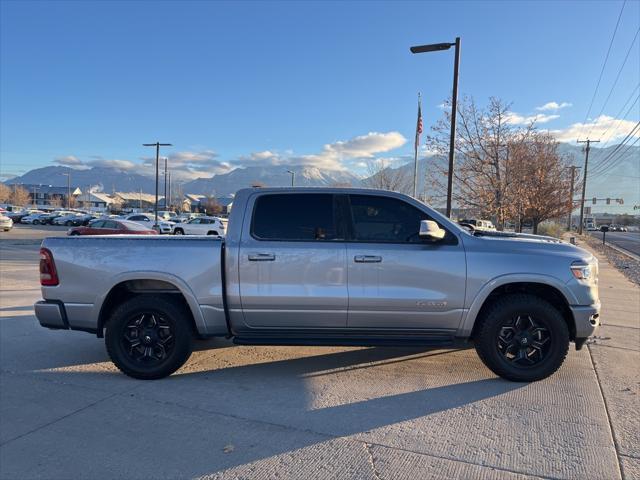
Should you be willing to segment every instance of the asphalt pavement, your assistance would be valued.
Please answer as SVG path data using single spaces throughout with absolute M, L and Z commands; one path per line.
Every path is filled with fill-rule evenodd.
M 390 478 L 493 479 L 553 478 L 620 479 L 623 464 L 632 474 L 640 456 L 631 416 L 638 413 L 619 401 L 615 411 L 608 407 L 628 383 L 637 400 L 637 371 L 629 361 L 615 365 L 627 380 L 617 381 L 605 368 L 618 357 L 603 357 L 598 373 L 588 347 L 578 352 L 572 348 L 563 367 L 552 377 L 536 383 L 513 383 L 498 378 L 483 366 L 473 350 L 429 350 L 414 348 L 261 347 L 237 346 L 223 340 L 202 341 L 188 363 L 173 376 L 159 381 L 137 381 L 120 374 L 109 361 L 102 341 L 87 333 L 49 330 L 39 327 L 31 305 L 41 297 L 37 280 L 38 243 L 2 239 L 0 254 L 0 479 L 219 478 L 339 478 L 386 479 Z M 633 288 L 617 301 L 618 315 L 635 315 L 623 305 L 627 298 L 638 299 Z M 614 426 L 627 424 L 624 456 Z M 640 343 L 627 333 L 623 346 L 637 355 Z M 619 324 L 637 334 L 637 318 Z M 599 381 L 598 375 L 610 377 L 608 385 Z M 617 353 L 614 344 L 600 347 Z
M 640 255 L 640 232 L 607 232 L 605 238 L 606 243 L 612 244 L 620 248 L 636 255 Z M 603 232 L 593 231 L 588 234 L 602 241 Z

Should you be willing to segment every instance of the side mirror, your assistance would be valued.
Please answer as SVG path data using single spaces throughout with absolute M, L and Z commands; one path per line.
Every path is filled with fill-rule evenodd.
M 420 222 L 419 237 L 423 239 L 438 240 L 442 240 L 445 235 L 445 230 L 441 229 L 435 221 L 429 220 L 423 220 Z

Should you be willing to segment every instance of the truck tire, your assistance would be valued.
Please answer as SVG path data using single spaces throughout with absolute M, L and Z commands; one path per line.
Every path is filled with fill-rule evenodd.
M 162 378 L 170 375 L 181 367 L 189 358 L 192 352 L 193 332 L 188 312 L 183 306 L 164 295 L 148 295 L 144 294 L 131 298 L 116 308 L 106 324 L 105 342 L 108 354 L 115 365 L 125 374 L 131 377 L 145 380 Z
M 476 351 L 485 365 L 496 374 L 511 381 L 526 382 L 541 380 L 553 374 L 562 364 L 567 354 L 569 345 L 569 332 L 567 324 L 559 310 L 543 299 L 529 294 L 508 294 L 495 301 L 484 314 L 474 339 Z

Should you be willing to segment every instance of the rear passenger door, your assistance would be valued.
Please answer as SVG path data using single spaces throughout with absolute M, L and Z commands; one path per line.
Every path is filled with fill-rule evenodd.
M 347 290 L 346 249 L 342 224 L 334 195 L 327 193 L 266 193 L 253 195 L 248 202 L 240 245 L 239 264 L 240 295 L 246 329 L 262 328 L 277 329 L 317 329 L 346 327 L 348 300 Z
M 350 194 L 351 229 L 347 253 L 348 269 L 349 307 L 348 324 L 349 328 L 368 329 L 410 329 L 457 330 L 463 312 L 466 277 L 466 261 L 463 247 L 455 234 L 448 232 L 442 241 L 435 242 L 422 240 L 418 234 L 421 220 L 433 220 L 426 212 L 402 199 L 381 195 L 360 195 Z

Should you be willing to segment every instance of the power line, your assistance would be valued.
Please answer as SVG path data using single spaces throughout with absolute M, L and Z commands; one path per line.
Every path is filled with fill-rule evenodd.
M 616 157 L 612 158 L 611 162 L 608 168 L 600 172 L 600 175 L 606 173 L 614 167 L 619 162 L 624 159 L 628 151 L 633 147 L 640 141 L 640 137 L 637 137 L 633 142 L 627 145 L 625 149 L 619 152 Z
M 590 176 L 596 175 L 600 175 L 607 171 L 607 161 L 611 159 L 622 147 L 626 145 L 629 140 L 634 134 L 637 129 L 640 128 L 640 120 L 626 136 L 621 143 L 616 146 L 614 150 L 607 155 L 592 172 Z
M 603 146 L 601 147 L 602 155 L 609 155 L 603 151 L 611 141 L 616 132 L 618 128 L 627 117 L 633 108 L 640 98 L 640 96 L 637 96 L 635 101 L 631 104 L 629 108 L 623 117 L 617 120 L 614 130 L 608 138 Z M 600 158 L 597 165 L 596 165 L 595 169 L 599 168 L 606 159 L 607 158 Z M 601 136 L 603 136 L 612 128 L 612 123 L 607 129 Z
M 598 115 L 595 116 L 596 120 L 602 114 L 616 86 L 622 72 L 625 66 L 631 52 L 640 32 L 640 27 L 636 32 L 636 33 L 627 52 L 623 62 L 619 69 L 613 84 Z M 592 126 L 587 137 L 591 133 Z
M 612 35 L 605 59 L 597 82 L 595 90 L 588 109 L 587 113 L 585 117 L 585 122 L 589 117 L 593 104 L 595 100 L 602 77 L 608 60 L 615 37 L 619 26 L 622 14 L 626 4 L 626 0 L 624 0 L 621 8 L 619 14 L 615 27 L 614 31 Z
M 625 116 L 621 117 L 620 116 L 630 100 L 632 99 L 636 90 L 640 87 L 640 82 L 634 89 L 618 113 L 613 117 L 617 120 L 616 124 L 616 129 L 623 120 L 627 118 L 633 107 L 640 97 L 639 95 L 624 115 Z M 611 124 L 602 134 L 603 138 L 611 129 L 613 124 Z M 610 139 L 614 135 L 613 134 L 607 138 L 607 143 L 609 143 Z

